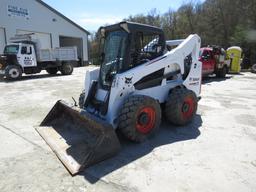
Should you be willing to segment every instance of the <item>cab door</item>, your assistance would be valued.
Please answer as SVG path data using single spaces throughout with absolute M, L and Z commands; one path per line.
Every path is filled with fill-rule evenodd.
M 215 61 L 214 56 L 212 52 L 208 50 L 204 50 L 202 54 L 202 62 L 203 64 L 202 69 L 203 75 L 210 74 L 214 72 L 215 66 Z
M 212 51 L 207 51 L 209 52 L 209 56 L 208 67 L 209 73 L 213 73 L 215 69 L 216 61 L 214 55 Z
M 202 67 L 202 71 L 203 75 L 209 74 L 210 62 L 210 56 L 208 50 L 203 50 L 202 57 L 201 55 Z
M 20 60 L 20 65 L 22 65 L 24 67 L 35 67 L 37 66 L 36 57 L 33 45 L 22 45 L 21 48 L 19 62 Z

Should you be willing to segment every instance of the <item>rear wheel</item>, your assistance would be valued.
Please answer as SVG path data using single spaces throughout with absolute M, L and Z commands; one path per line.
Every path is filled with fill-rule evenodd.
M 70 63 L 66 62 L 68 63 L 63 63 L 61 67 L 61 73 L 64 75 L 71 75 L 73 71 L 73 67 L 72 63 Z
M 127 99 L 124 103 L 121 110 L 119 118 L 119 125 L 118 127 L 120 131 L 124 136 L 130 140 L 137 142 L 141 142 L 145 140 L 147 138 L 151 136 L 159 129 L 161 121 L 161 109 L 159 103 L 154 99 L 150 97 L 141 95 L 136 95 L 138 96 L 132 96 Z
M 216 76 L 219 78 L 225 78 L 227 73 L 227 68 L 225 65 L 224 67 L 220 69 L 216 72 Z
M 256 73 L 256 64 L 252 65 L 251 71 L 252 73 Z
M 6 78 L 9 80 L 14 80 L 19 79 L 22 75 L 22 71 L 20 67 L 15 65 L 10 65 L 6 67 L 5 72 Z
M 58 70 L 57 68 L 48 68 L 46 69 L 47 73 L 48 73 L 52 75 L 57 74 Z
M 165 110 L 165 114 L 168 121 L 176 125 L 184 125 L 190 122 L 194 117 L 196 113 L 197 107 L 197 99 L 195 94 L 193 91 L 183 88 L 177 88 L 173 90 L 172 90 L 170 94 L 166 103 Z

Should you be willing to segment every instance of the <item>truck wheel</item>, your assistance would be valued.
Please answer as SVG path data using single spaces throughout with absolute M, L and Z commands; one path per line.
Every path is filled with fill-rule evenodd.
M 19 79 L 22 75 L 22 71 L 20 67 L 15 65 L 10 65 L 6 67 L 5 71 L 5 75 L 8 80 L 14 80 Z
M 225 78 L 227 73 L 227 68 L 225 65 L 223 68 L 219 69 L 216 73 L 216 77 L 221 78 Z
M 256 64 L 252 65 L 251 71 L 252 73 L 256 73 Z
M 73 71 L 73 65 L 70 63 L 63 63 L 61 67 L 61 73 L 64 75 L 71 75 Z
M 47 73 L 48 73 L 52 75 L 53 75 L 57 74 L 58 70 L 57 68 L 48 68 L 46 69 Z
M 137 95 L 135 96 L 130 96 L 124 103 L 121 109 L 119 117 L 119 124 L 118 128 L 123 135 L 128 139 L 135 142 L 141 142 L 151 136 L 159 129 L 161 121 L 161 109 L 159 103 L 154 99 L 150 97 L 141 95 Z
M 79 97 L 79 106 L 82 110 L 84 107 L 85 93 L 85 91 L 84 90 L 83 90 Z
M 194 92 L 190 90 L 183 88 L 177 88 L 172 90 L 165 105 L 165 113 L 167 120 L 173 124 L 178 125 L 184 125 L 190 122 L 194 117 L 196 113 L 197 109 L 197 98 Z

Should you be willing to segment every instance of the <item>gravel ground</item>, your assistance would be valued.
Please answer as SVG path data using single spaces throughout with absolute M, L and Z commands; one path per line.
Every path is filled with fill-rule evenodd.
M 225 79 L 207 78 L 202 87 L 202 97 L 195 120 L 190 125 L 183 127 L 174 127 L 164 121 L 161 126 L 160 134 L 142 144 L 133 144 L 122 140 L 122 151 L 115 157 L 89 168 L 79 175 L 72 177 L 66 170 L 35 130 L 35 126 L 39 124 L 58 99 L 63 99 L 72 103 L 72 96 L 77 99 L 83 87 L 84 76 L 86 68 L 76 68 L 72 76 L 50 76 L 45 73 L 37 75 L 23 77 L 21 81 L 11 82 L 0 81 L 0 192 L 50 192 L 69 191 L 80 192 L 93 191 L 97 192 L 134 191 L 148 192 L 153 191 L 239 191 L 243 192 L 250 191 L 256 191 L 256 89 L 256 75 L 248 72 L 237 75 L 230 75 Z

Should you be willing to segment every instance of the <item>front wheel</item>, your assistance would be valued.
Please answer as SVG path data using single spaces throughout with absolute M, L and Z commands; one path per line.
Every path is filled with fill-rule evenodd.
M 252 65 L 251 71 L 252 73 L 256 73 L 256 64 Z
M 161 109 L 159 103 L 154 99 L 150 97 L 141 95 L 138 95 L 134 96 L 130 96 L 124 103 L 121 109 L 121 111 L 119 117 L 119 124 L 118 128 L 123 135 L 128 139 L 135 142 L 141 142 L 153 135 L 159 129 L 161 121 Z
M 165 108 L 165 113 L 167 120 L 173 124 L 178 125 L 184 125 L 189 123 L 194 117 L 196 113 L 198 104 L 197 102 L 197 98 L 194 92 L 190 90 L 183 88 L 177 88 L 171 91 L 166 103 Z
M 15 65 L 10 65 L 6 67 L 5 71 L 5 75 L 8 80 L 15 80 L 19 79 L 22 75 L 22 71 L 20 67 Z
M 73 71 L 73 67 L 72 63 L 70 63 L 66 62 L 68 63 L 63 63 L 61 67 L 61 73 L 64 75 L 71 75 Z

